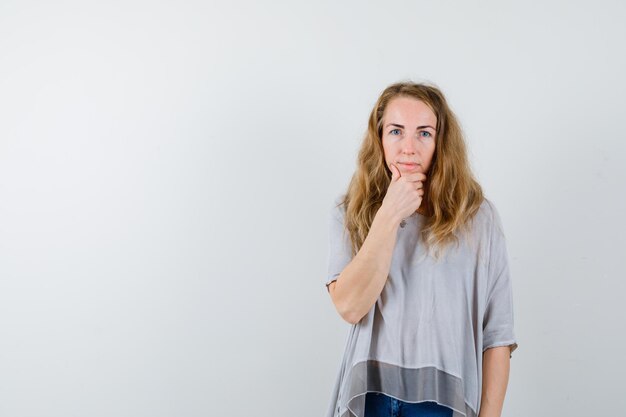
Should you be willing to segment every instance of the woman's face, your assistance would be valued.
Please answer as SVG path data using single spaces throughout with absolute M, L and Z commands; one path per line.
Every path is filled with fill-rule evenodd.
M 395 164 L 401 174 L 418 172 L 427 173 L 435 151 L 436 117 L 430 107 L 423 102 L 412 97 L 394 97 L 388 104 L 383 115 L 382 143 L 384 151 L 386 163 L 390 170 L 390 164 Z

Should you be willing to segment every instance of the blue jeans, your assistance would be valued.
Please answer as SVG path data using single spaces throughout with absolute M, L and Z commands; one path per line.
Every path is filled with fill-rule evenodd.
M 386 395 L 382 393 L 372 392 L 368 392 L 366 396 L 365 413 L 365 417 L 451 417 L 454 410 L 432 401 L 426 401 L 415 403 L 405 402 Z

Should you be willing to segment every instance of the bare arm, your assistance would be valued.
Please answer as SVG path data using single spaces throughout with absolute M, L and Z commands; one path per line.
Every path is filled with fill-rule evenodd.
M 479 413 L 479 417 L 500 417 L 502 410 L 509 378 L 510 364 L 510 350 L 509 346 L 488 348 L 483 354 L 483 378 L 481 404 Z
M 365 314 L 371 309 L 382 291 L 389 273 L 393 251 L 395 246 L 400 219 L 384 210 L 384 206 L 377 211 L 367 236 L 358 252 L 337 278 L 328 288 L 333 302 L 339 314 L 348 322 L 352 324 L 358 323 Z

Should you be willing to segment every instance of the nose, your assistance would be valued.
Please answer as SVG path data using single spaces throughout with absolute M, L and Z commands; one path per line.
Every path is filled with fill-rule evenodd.
M 408 135 L 403 139 L 402 148 L 402 152 L 409 155 L 415 154 L 416 150 L 416 144 L 417 140 L 413 137 L 409 135 Z

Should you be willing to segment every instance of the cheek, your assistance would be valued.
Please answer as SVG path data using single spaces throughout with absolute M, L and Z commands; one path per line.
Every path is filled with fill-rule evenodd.
M 400 146 L 400 144 L 398 141 L 388 140 L 384 140 L 383 143 L 383 148 L 387 154 L 391 155 L 395 153 Z
M 429 165 L 431 164 L 434 157 L 434 149 L 424 149 L 421 155 L 422 155 L 423 161 Z
M 391 160 L 393 155 L 393 151 L 392 147 L 387 144 L 386 145 L 383 141 L 383 146 L 384 156 L 386 161 L 390 161 Z
M 435 150 L 435 146 L 433 143 L 432 145 L 429 149 L 429 153 L 431 160 L 434 156 Z

